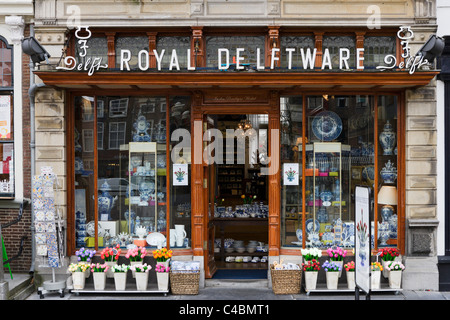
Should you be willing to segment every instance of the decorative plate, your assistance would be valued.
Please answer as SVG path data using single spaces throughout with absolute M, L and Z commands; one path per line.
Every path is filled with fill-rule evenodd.
M 338 115 L 334 112 L 330 111 L 324 111 L 315 116 L 312 122 L 312 130 L 314 135 L 319 139 L 323 141 L 331 141 L 337 138 L 341 133 L 343 128 L 342 121 Z
M 306 232 L 309 233 L 314 232 L 318 233 L 320 229 L 320 225 L 318 221 L 319 220 L 314 220 L 314 222 L 313 223 L 313 219 L 308 219 L 306 222 Z
M 165 236 L 162 234 L 158 232 L 152 232 L 146 237 L 146 241 L 150 246 L 154 246 L 163 245 L 166 240 Z

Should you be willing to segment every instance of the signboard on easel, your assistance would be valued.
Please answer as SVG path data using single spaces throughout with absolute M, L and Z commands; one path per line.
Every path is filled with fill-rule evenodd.
M 370 218 L 370 188 L 366 186 L 356 186 L 355 191 L 355 249 L 355 283 L 356 287 L 355 292 L 355 297 L 358 297 L 360 289 L 368 295 L 370 292 L 370 255 L 371 249 Z

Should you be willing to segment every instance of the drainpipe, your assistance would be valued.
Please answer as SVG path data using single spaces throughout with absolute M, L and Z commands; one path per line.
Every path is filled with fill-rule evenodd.
M 31 174 L 30 184 L 32 184 L 32 180 L 35 174 L 35 93 L 37 89 L 47 86 L 43 83 L 36 84 L 34 80 L 34 64 L 30 57 L 30 87 L 28 91 L 29 98 L 30 104 L 30 158 L 31 166 L 30 170 Z M 34 216 L 33 201 L 33 194 L 31 191 L 31 242 L 32 250 L 31 265 L 29 273 L 32 274 L 34 273 L 35 265 L 35 261 L 36 251 L 34 238 L 35 238 Z M 31 23 L 30 28 L 30 36 L 34 36 L 34 27 Z

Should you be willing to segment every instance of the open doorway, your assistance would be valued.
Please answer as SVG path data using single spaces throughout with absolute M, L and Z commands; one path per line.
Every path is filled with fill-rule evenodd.
M 210 186 L 215 190 L 209 190 L 209 207 L 212 212 L 210 216 L 214 229 L 210 236 L 214 242 L 214 259 L 216 271 L 213 278 L 242 279 L 248 279 L 267 278 L 268 258 L 268 176 L 263 174 L 261 169 L 267 164 L 267 148 L 268 114 L 226 115 L 208 115 L 206 120 L 215 131 L 211 133 L 211 144 L 216 148 L 209 156 L 214 158 L 214 164 L 210 164 L 212 170 L 208 170 L 209 174 L 214 176 L 208 178 L 214 184 Z M 222 138 L 222 143 L 215 143 L 217 138 Z

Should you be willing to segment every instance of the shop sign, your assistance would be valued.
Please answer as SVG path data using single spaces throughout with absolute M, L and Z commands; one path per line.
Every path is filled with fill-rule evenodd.
M 370 287 L 370 268 L 371 260 L 370 251 L 371 247 L 370 220 L 370 189 L 365 186 L 356 186 L 355 191 L 355 223 L 356 227 L 355 231 L 356 235 L 355 248 L 355 282 L 357 287 L 367 293 L 369 293 Z
M 402 69 L 408 70 L 410 74 L 429 62 L 421 55 L 411 56 L 410 52 L 409 41 L 414 36 L 413 32 L 409 26 L 401 26 L 397 34 L 398 37 L 401 41 L 403 61 L 397 61 L 396 55 L 386 55 L 384 59 L 385 65 L 376 67 L 377 70 Z M 108 69 L 108 64 L 102 64 L 102 57 L 88 57 L 81 62 L 77 62 L 76 58 L 72 56 L 67 56 L 64 60 L 64 66 L 58 66 L 56 69 L 72 71 L 87 71 L 89 77 L 101 69 Z M 137 53 L 126 49 L 120 50 L 118 63 L 121 71 L 131 71 L 130 62 L 132 58 L 137 59 L 138 63 L 138 67 L 140 71 L 148 71 L 150 64 L 150 55 L 148 50 L 142 50 Z M 163 49 L 161 50 L 152 50 L 156 60 L 158 72 L 165 68 L 171 71 L 180 71 L 179 54 L 176 49 L 168 50 Z M 88 27 L 77 27 L 75 34 L 79 48 L 79 57 L 86 57 L 88 48 L 87 41 L 92 35 Z M 317 48 L 300 48 L 299 50 L 304 70 L 315 70 L 315 64 L 317 53 Z M 223 71 L 227 70 L 231 67 L 230 58 L 230 48 L 218 48 L 217 54 L 217 70 Z M 351 54 L 349 48 L 339 48 L 339 70 L 350 70 L 349 62 Z M 245 59 L 245 48 L 236 48 L 236 54 L 233 58 L 233 64 L 236 70 L 245 70 L 246 66 Z M 323 52 L 321 70 L 333 70 L 331 55 L 329 49 L 325 48 Z M 356 70 L 364 70 L 364 48 L 356 48 L 355 52 Z M 281 49 L 275 47 L 271 49 L 270 70 L 275 69 L 276 63 L 280 58 Z M 293 69 L 293 54 L 298 48 L 284 48 L 287 58 L 287 70 Z M 261 52 L 261 48 L 256 48 L 257 61 L 254 70 L 266 70 L 265 66 L 261 62 L 261 58 L 264 54 Z M 186 57 L 187 65 L 184 69 L 188 71 L 195 71 L 196 67 L 192 65 L 190 48 L 185 51 Z M 163 59 L 166 54 L 170 56 L 168 65 L 163 65 Z M 87 32 L 86 36 L 79 35 L 82 28 Z

